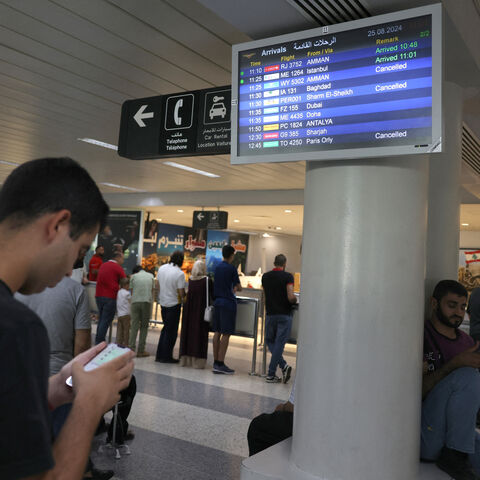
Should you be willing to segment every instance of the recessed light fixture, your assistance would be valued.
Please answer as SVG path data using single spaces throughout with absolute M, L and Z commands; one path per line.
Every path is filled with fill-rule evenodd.
M 269 238 L 273 236 L 267 233 L 263 233 L 262 236 L 262 237 L 267 238 Z
M 100 185 L 102 185 L 114 188 L 122 189 L 130 191 L 139 192 L 146 192 L 146 190 L 139 189 L 132 187 L 115 184 L 106 182 L 100 182 Z
M 292 213 L 292 210 L 290 209 L 286 209 L 285 208 L 284 213 Z
M 77 140 L 87 143 L 113 150 L 117 151 L 118 147 L 115 145 L 104 142 L 97 140 L 89 138 L 77 138 Z
M 13 166 L 18 166 L 19 164 L 17 163 L 8 161 L 0 160 L 0 164 L 8 165 Z
M 235 223 L 239 223 L 241 221 L 237 219 L 234 219 L 234 220 Z
M 182 209 L 177 209 L 177 213 L 184 213 L 184 210 Z
M 278 226 L 276 226 L 275 229 L 278 230 L 282 230 L 282 227 Z
M 460 225 L 465 226 L 469 226 L 469 223 L 463 223 Z
M 212 173 L 201 170 L 177 163 L 176 162 L 166 161 L 167 162 L 162 162 L 166 165 L 176 168 L 188 171 L 194 173 L 198 174 L 212 178 L 218 178 L 221 176 Z

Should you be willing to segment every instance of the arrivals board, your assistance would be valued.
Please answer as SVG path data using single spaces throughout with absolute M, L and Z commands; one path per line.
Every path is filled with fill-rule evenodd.
M 356 158 L 439 151 L 441 136 L 441 6 L 433 6 L 415 9 L 234 46 L 232 94 L 233 92 L 232 127 L 236 137 L 232 139 L 232 163 L 239 163 Z

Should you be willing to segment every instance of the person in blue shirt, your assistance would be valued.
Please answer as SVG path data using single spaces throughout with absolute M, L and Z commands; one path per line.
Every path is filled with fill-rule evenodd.
M 213 332 L 214 330 L 213 344 L 214 362 L 212 372 L 219 374 L 233 374 L 234 370 L 229 368 L 224 362 L 229 342 L 230 335 L 234 334 L 235 330 L 237 303 L 235 293 L 242 290 L 238 275 L 236 268 L 232 264 L 235 253 L 234 247 L 226 244 L 222 249 L 223 261 L 215 268 L 214 275 L 214 295 L 215 299 L 214 308 Z

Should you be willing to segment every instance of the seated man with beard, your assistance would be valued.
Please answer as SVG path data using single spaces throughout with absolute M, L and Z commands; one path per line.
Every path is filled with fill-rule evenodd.
M 475 429 L 477 412 L 480 406 L 480 355 L 478 351 L 479 343 L 458 328 L 463 321 L 467 300 L 467 290 L 455 280 L 443 280 L 436 285 L 431 301 L 432 311 L 431 318 L 425 323 L 424 334 L 424 366 L 422 398 L 421 451 L 422 459 L 436 462 L 437 466 L 456 480 L 471 480 L 480 479 L 480 436 Z

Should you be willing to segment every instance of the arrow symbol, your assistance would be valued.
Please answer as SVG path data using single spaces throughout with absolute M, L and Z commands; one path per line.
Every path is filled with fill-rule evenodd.
M 149 118 L 153 118 L 154 116 L 154 112 L 150 112 L 144 113 L 144 110 L 149 106 L 147 105 L 142 105 L 135 115 L 134 114 L 134 119 L 140 127 L 145 127 L 146 125 L 143 121 L 143 119 Z
M 201 212 L 197 215 L 197 219 L 200 221 L 204 219 L 202 218 L 206 218 L 205 217 Z

